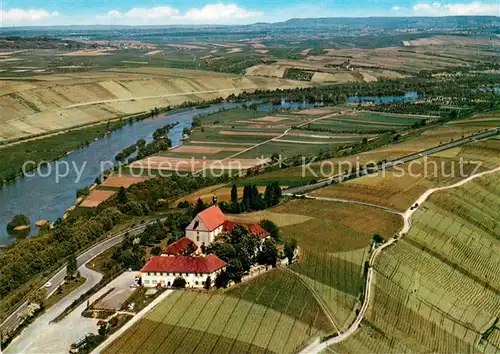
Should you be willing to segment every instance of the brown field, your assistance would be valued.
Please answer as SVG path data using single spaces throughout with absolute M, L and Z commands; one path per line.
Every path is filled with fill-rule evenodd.
M 129 188 L 131 185 L 143 182 L 149 179 L 147 178 L 149 177 L 138 177 L 122 175 L 120 176 L 114 175 L 110 175 L 101 185 L 102 187 L 121 188 L 119 187 Z
M 247 75 L 260 76 L 272 77 L 283 78 L 285 70 L 290 67 L 286 65 L 272 64 L 269 65 L 265 64 L 258 64 L 247 69 L 246 72 Z
M 195 172 L 204 169 L 212 168 L 213 169 L 248 169 L 258 166 L 267 162 L 267 160 L 255 159 L 246 159 L 230 158 L 222 160 L 194 159 L 196 158 L 178 158 L 162 156 L 151 156 L 142 160 L 136 161 L 129 165 L 129 167 L 134 169 L 153 170 L 176 171 L 185 172 Z
M 112 53 L 110 53 L 110 50 L 105 49 L 102 49 L 98 50 L 82 50 L 63 54 L 63 56 L 103 56 L 112 55 Z
M 217 147 L 205 146 L 201 146 L 195 145 L 197 146 L 187 145 L 182 145 L 180 146 L 175 148 L 171 150 L 172 152 L 179 153 L 195 153 L 214 154 L 225 151 L 229 151 L 238 152 L 246 150 L 244 149 L 246 148 L 232 147 Z
M 263 54 L 267 54 L 269 51 L 270 50 L 266 50 L 260 49 L 262 50 L 256 50 L 257 53 Z
M 80 205 L 80 207 L 91 208 L 99 206 L 102 203 L 113 196 L 113 195 L 117 193 L 116 191 L 110 191 L 94 189 L 90 193 Z
M 316 196 L 333 197 L 372 203 L 403 211 L 410 207 L 415 200 L 429 188 L 452 184 L 466 177 L 475 171 L 478 165 L 477 172 L 500 165 L 500 142 L 496 140 L 483 141 L 448 150 L 383 172 L 314 191 L 311 195 Z M 465 161 L 463 165 L 459 165 L 461 160 Z
M 249 77 L 227 74 L 163 68 L 146 68 L 128 69 L 122 68 L 119 73 L 112 71 L 57 75 L 37 76 L 38 81 L 1 83 L 0 106 L 2 110 L 0 117 L 0 140 L 6 140 L 50 133 L 54 131 L 72 128 L 78 126 L 96 123 L 144 112 L 156 107 L 174 106 L 184 102 L 208 100 L 220 97 L 226 97 L 232 93 L 238 93 L 244 90 L 284 88 L 305 86 L 309 84 L 275 78 Z
M 225 131 L 223 130 L 218 132 L 221 135 L 241 136 L 268 136 L 272 137 L 280 135 L 280 133 L 264 132 L 260 132 L 240 131 Z
M 228 54 L 233 53 L 238 53 L 242 51 L 242 49 L 240 48 L 231 48 L 233 49 L 229 49 L 227 52 Z
M 303 52 L 302 50 L 300 54 L 304 56 L 307 56 L 312 49 L 313 48 L 307 48 L 309 49 L 304 49 Z

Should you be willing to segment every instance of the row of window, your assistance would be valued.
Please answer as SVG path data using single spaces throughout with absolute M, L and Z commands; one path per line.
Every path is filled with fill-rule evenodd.
M 148 285 L 150 284 L 154 285 L 158 284 L 158 281 L 156 280 L 144 280 L 144 285 Z M 195 280 L 195 285 L 197 286 L 203 284 L 202 282 L 196 281 Z M 189 282 L 185 285 L 188 285 L 189 287 Z M 170 281 L 168 284 L 170 285 Z
M 183 276 L 183 273 L 175 273 L 157 272 L 146 272 L 145 274 L 149 276 Z M 194 273 L 195 277 L 200 277 L 204 275 L 201 273 Z M 185 273 L 185 276 L 188 277 L 189 275 L 189 273 Z

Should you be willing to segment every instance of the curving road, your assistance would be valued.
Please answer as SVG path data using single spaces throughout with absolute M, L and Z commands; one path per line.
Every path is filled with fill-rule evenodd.
M 142 233 L 148 224 L 154 223 L 157 221 L 154 220 L 123 232 L 108 238 L 87 250 L 77 257 L 77 266 L 81 267 L 89 261 L 122 241 L 127 233 L 133 236 Z M 9 330 L 17 328 L 21 321 L 20 315 L 25 311 L 29 302 L 25 301 L 7 318 L 3 322 L 0 327 L 0 332 L 8 332 Z M 66 268 L 63 267 L 47 281 L 52 285 L 48 288 L 48 297 L 55 292 L 66 276 Z
M 389 247 L 395 243 L 406 234 L 411 228 L 411 221 L 412 215 L 419 209 L 417 208 L 410 208 L 402 215 L 404 219 L 404 225 L 400 232 L 393 238 L 376 248 L 373 252 L 369 260 L 369 267 L 367 275 L 365 291 L 364 297 L 364 301 L 357 317 L 351 326 L 346 331 L 339 335 L 322 342 L 318 338 L 311 344 L 302 350 L 299 354 L 307 354 L 318 353 L 326 348 L 330 345 L 338 343 L 346 339 L 354 333 L 359 327 L 364 318 L 370 302 L 375 274 L 373 268 L 375 261 L 378 256 L 385 248 Z M 454 184 L 447 186 L 429 189 L 418 198 L 412 205 L 418 204 L 419 207 L 427 200 L 430 195 L 438 191 L 455 188 L 464 185 L 472 180 L 488 174 L 500 172 L 500 166 L 494 169 L 472 175 Z

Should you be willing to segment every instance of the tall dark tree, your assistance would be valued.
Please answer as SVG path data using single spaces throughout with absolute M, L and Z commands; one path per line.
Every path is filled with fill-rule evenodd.
M 120 204 L 124 204 L 127 203 L 127 199 L 126 190 L 124 187 L 120 187 L 117 197 L 117 199 Z
M 231 191 L 231 202 L 233 203 L 237 203 L 238 199 L 238 193 L 237 186 L 233 184 Z
M 284 253 L 288 260 L 288 262 L 290 265 L 293 261 L 294 256 L 295 254 L 295 250 L 297 246 L 297 243 L 295 239 L 293 239 L 289 241 L 291 242 L 286 242 L 284 248 Z
M 71 253 L 68 259 L 67 268 L 66 266 L 67 272 L 67 277 L 72 278 L 73 278 L 75 274 L 77 271 L 77 261 L 75 253 Z

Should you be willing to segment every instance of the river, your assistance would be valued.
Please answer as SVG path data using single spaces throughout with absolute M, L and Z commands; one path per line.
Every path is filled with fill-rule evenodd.
M 148 142 L 152 140 L 152 134 L 158 128 L 170 123 L 179 122 L 168 134 L 174 147 L 181 143 L 183 128 L 191 126 L 192 119 L 197 115 L 213 113 L 222 108 L 235 108 L 239 104 L 231 103 L 220 103 L 201 109 L 191 109 L 147 119 L 131 124 L 126 124 L 121 128 L 81 149 L 73 152 L 67 156 L 49 164 L 39 172 L 34 172 L 0 187 L 0 245 L 7 245 L 12 243 L 17 239 L 13 236 L 8 234 L 6 228 L 7 223 L 17 214 L 24 214 L 30 218 L 31 224 L 29 235 L 35 235 L 38 231 L 35 225 L 37 220 L 47 219 L 52 222 L 63 215 L 65 211 L 75 203 L 77 190 L 86 186 L 91 185 L 100 174 L 102 162 L 113 161 L 117 153 L 140 139 L 144 139 Z M 283 100 L 281 105 L 262 104 L 257 107 L 262 111 L 270 111 L 274 109 L 303 109 L 318 105 L 301 102 L 287 102 Z M 47 172 L 54 171 L 59 164 L 61 172 L 65 172 L 65 162 L 70 166 L 68 174 L 56 181 L 55 174 Z M 48 173 L 49 177 L 43 177 L 44 173 Z M 79 170 L 81 174 L 78 179 Z

